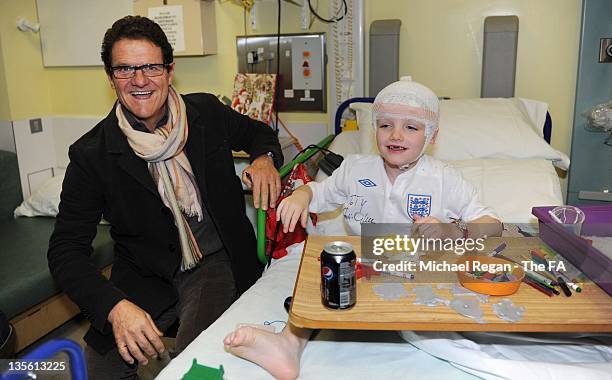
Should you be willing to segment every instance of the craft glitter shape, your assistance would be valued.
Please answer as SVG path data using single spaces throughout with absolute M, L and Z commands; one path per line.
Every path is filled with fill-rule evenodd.
M 452 300 L 449 305 L 450 307 L 460 314 L 473 319 L 479 323 L 485 323 L 484 318 L 484 313 L 480 306 L 480 303 L 477 299 L 473 298 L 457 297 Z
M 449 301 L 443 298 L 438 296 L 433 292 L 433 288 L 429 285 L 421 285 L 413 287 L 413 291 L 417 297 L 413 304 L 421 304 L 429 306 L 448 305 Z
M 511 300 L 507 298 L 505 298 L 500 301 L 502 302 L 492 304 L 493 310 L 498 317 L 503 320 L 514 323 L 520 321 L 524 313 L 525 309 L 523 306 L 519 307 L 513 304 Z
M 385 300 L 396 301 L 403 297 L 408 297 L 409 295 L 408 291 L 405 288 L 402 283 L 385 283 L 383 284 L 377 285 L 373 287 L 373 291 L 380 297 Z

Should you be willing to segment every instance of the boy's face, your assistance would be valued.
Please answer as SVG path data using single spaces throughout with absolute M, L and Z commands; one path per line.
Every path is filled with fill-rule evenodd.
M 376 139 L 378 148 L 381 156 L 388 166 L 399 168 L 411 164 L 419 158 L 426 140 L 425 135 L 426 126 L 421 121 L 412 120 L 401 118 L 382 118 L 376 120 Z

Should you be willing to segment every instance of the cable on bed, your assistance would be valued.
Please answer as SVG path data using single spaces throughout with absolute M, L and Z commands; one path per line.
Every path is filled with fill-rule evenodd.
M 287 324 L 287 322 L 285 321 L 279 320 L 276 320 L 272 321 L 264 321 L 263 325 L 264 324 L 266 326 L 271 326 L 276 323 L 280 323 L 283 324 L 283 329 Z

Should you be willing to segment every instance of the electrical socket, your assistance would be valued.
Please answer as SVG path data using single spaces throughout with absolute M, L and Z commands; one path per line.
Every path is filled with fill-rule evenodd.
M 31 134 L 43 132 L 42 120 L 39 118 L 36 119 L 30 119 L 29 122 L 30 130 Z

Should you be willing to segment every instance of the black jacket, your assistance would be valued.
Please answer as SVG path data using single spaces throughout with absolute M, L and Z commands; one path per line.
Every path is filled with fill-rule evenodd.
M 107 316 L 116 303 L 125 297 L 147 311 L 154 319 L 177 301 L 177 293 L 170 282 L 181 263 L 180 244 L 172 213 L 163 203 L 144 161 L 136 156 L 121 131 L 113 108 L 108 116 L 69 148 L 70 163 L 66 171 L 55 228 L 50 240 L 48 255 L 49 267 L 56 282 L 81 309 L 92 325 L 84 340 L 101 354 L 111 349 L 115 343 Z M 261 274 L 262 269 L 256 257 L 256 243 L 252 227 L 245 213 L 245 202 L 240 180 L 235 173 L 231 150 L 245 150 L 253 159 L 269 151 L 274 153 L 276 167 L 282 163 L 282 153 L 276 136 L 270 128 L 235 112 L 222 104 L 211 94 L 190 94 L 183 97 L 186 107 L 189 132 L 185 150 L 198 184 L 203 204 L 207 209 L 230 256 L 237 288 L 242 293 L 252 285 Z M 110 281 L 103 277 L 94 266 L 90 257 L 92 250 L 91 243 L 102 215 L 111 225 L 110 233 L 114 241 L 115 258 Z

